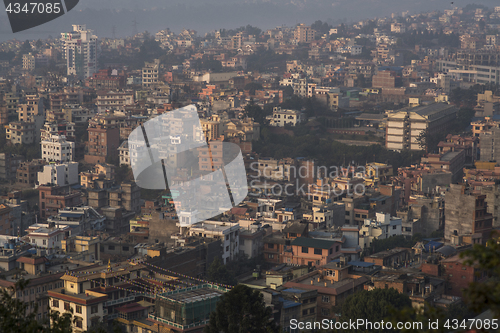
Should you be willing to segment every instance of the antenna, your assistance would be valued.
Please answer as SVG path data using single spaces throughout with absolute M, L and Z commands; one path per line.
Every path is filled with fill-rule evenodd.
M 132 29 L 133 27 L 132 35 L 134 36 L 138 33 L 137 28 L 137 26 L 138 22 L 134 19 L 132 22 Z

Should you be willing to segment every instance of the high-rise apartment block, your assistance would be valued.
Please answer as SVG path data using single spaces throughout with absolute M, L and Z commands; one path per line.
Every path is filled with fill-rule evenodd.
M 297 42 L 302 43 L 307 43 L 313 41 L 315 38 L 315 30 L 310 27 L 311 26 L 307 26 L 304 24 L 299 24 L 296 28 L 294 32 L 294 37 Z
M 67 64 L 67 75 L 75 75 L 81 78 L 87 78 L 96 73 L 98 68 L 97 64 L 98 52 L 98 37 L 94 35 L 92 30 L 87 30 L 86 25 L 73 25 L 73 31 L 68 33 L 61 33 L 62 51 Z

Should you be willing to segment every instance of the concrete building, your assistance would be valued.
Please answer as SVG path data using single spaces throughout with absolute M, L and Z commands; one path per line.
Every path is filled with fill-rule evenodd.
M 500 128 L 496 127 L 492 127 L 489 131 L 486 131 L 480 134 L 480 160 L 487 162 L 500 162 L 500 148 L 498 144 L 500 141 Z
M 40 218 L 45 219 L 50 216 L 57 214 L 59 209 L 66 207 L 74 207 L 78 206 L 82 203 L 81 198 L 81 192 L 69 189 L 68 187 L 64 187 L 53 185 L 42 185 L 38 187 L 39 193 L 39 202 Z
M 42 159 L 48 162 L 64 163 L 73 161 L 74 154 L 75 144 L 74 142 L 70 142 L 66 140 L 66 136 L 62 135 L 51 135 L 48 140 L 41 141 L 41 147 Z
M 78 175 L 78 162 L 69 162 L 65 163 L 44 165 L 43 171 L 38 171 L 38 185 L 54 184 L 56 186 L 64 186 L 78 184 L 79 180 Z
M 28 162 L 24 162 L 20 164 L 19 168 L 17 170 L 17 175 L 16 180 L 17 184 L 27 186 L 33 187 L 37 184 L 38 176 L 38 172 L 42 171 L 43 167 L 46 163 L 42 158 L 37 160 L 33 160 Z
M 274 107 L 272 115 L 267 117 L 270 118 L 270 126 L 284 127 L 286 125 L 295 126 L 307 120 L 305 114 L 297 110 L 283 109 L 280 107 Z
M 294 39 L 299 43 L 307 43 L 311 42 L 315 40 L 315 37 L 316 31 L 309 26 L 307 26 L 304 24 L 300 24 L 295 28 L 294 35 Z
M 94 208 L 87 206 L 82 206 L 80 207 L 66 207 L 58 210 L 58 214 L 47 218 L 47 223 L 53 223 L 58 226 L 67 226 L 71 228 L 71 235 L 85 235 L 97 230 L 104 230 L 105 224 L 105 217 L 97 212 Z
M 389 114 L 387 119 L 386 134 L 386 148 L 390 150 L 395 150 L 400 151 L 404 149 L 417 150 L 421 150 L 417 138 L 422 132 L 426 132 L 428 136 L 431 136 L 446 132 L 453 123 L 457 113 L 457 108 L 451 105 L 443 103 L 432 104 L 394 112 Z
M 402 235 L 402 219 L 397 217 L 391 217 L 390 214 L 376 213 L 376 219 L 374 220 L 366 219 L 364 223 L 361 227 L 359 231 L 360 238 L 359 240 L 361 248 L 369 248 L 371 244 L 374 239 L 386 239 L 394 236 L 398 236 Z
M 16 176 L 17 170 L 23 158 L 22 156 L 5 153 L 0 153 L 0 179 L 9 180 L 13 180 Z
M 93 164 L 104 163 L 108 157 L 118 156 L 119 140 L 120 140 L 119 133 L 119 124 L 115 122 L 115 117 L 103 116 L 96 116 L 89 121 L 88 133 L 89 137 L 85 155 L 85 162 Z
M 124 111 L 125 106 L 129 106 L 134 104 L 134 91 L 130 90 L 103 90 L 97 92 L 97 98 L 96 103 L 98 112 L 101 113 L 111 110 Z
M 451 184 L 449 189 L 445 195 L 445 221 L 444 236 L 445 240 L 457 245 L 464 244 L 485 244 L 489 238 L 492 230 L 492 214 L 487 212 L 486 195 L 475 193 L 473 189 L 463 184 Z
M 35 57 L 31 52 L 27 54 L 23 54 L 22 58 L 23 68 L 24 70 L 31 71 L 35 69 Z
M 92 30 L 87 30 L 86 25 L 73 25 L 73 31 L 66 33 L 61 33 L 61 43 L 63 56 L 66 60 L 67 70 L 67 75 L 76 75 L 77 77 L 86 79 L 98 71 L 98 37 L 94 35 Z
M 29 243 L 36 247 L 46 249 L 48 254 L 52 254 L 61 248 L 61 242 L 64 238 L 69 236 L 71 228 L 68 226 L 56 226 L 45 224 L 34 224 L 28 228 L 26 237 L 24 237 L 27 243 Z
M 199 222 L 190 226 L 187 232 L 191 236 L 197 236 L 206 238 L 221 239 L 223 251 L 222 254 L 222 263 L 225 264 L 235 259 L 239 253 L 239 233 L 240 227 L 238 223 L 234 223 L 213 221 L 206 221 L 202 222 Z
M 143 88 L 148 88 L 158 84 L 159 70 L 160 63 L 159 59 L 156 59 L 152 62 L 146 62 L 144 67 L 142 69 L 142 84 Z

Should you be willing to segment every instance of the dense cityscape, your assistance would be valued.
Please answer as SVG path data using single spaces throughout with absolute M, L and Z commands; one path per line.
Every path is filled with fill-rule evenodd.
M 334 25 L 320 20 L 266 30 L 250 25 L 198 34 L 195 30 L 139 32 L 128 38 L 99 38 L 89 24 L 76 24 L 54 37 L 35 40 L 8 40 L 0 45 L 0 332 L 125 332 L 129 333 L 206 332 L 464 332 L 499 331 L 500 305 L 500 49 L 500 6 L 469 5 L 459 9 L 452 4 L 448 10 L 417 13 L 404 12 L 357 22 Z

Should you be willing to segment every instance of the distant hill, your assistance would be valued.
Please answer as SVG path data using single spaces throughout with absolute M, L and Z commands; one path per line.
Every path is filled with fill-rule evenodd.
M 399 13 L 408 10 L 411 14 L 451 8 L 451 1 L 435 0 L 288 0 L 170 0 L 144 0 L 140 2 L 133 0 L 82 0 L 74 10 L 56 20 L 24 32 L 12 34 L 5 11 L 0 10 L 0 41 L 16 38 L 21 40 L 45 38 L 51 35 L 55 38 L 61 32 L 71 30 L 71 24 L 87 24 L 88 28 L 95 30 L 96 34 L 101 37 L 112 37 L 112 26 L 115 26 L 116 37 L 126 37 L 133 33 L 132 21 L 136 19 L 138 32 L 147 30 L 152 33 L 168 27 L 176 33 L 185 28 L 195 29 L 201 34 L 219 28 L 234 28 L 249 24 L 265 29 L 281 25 L 293 26 L 298 23 L 310 24 L 319 19 L 334 24 L 370 18 L 388 16 L 392 13 Z M 498 0 L 455 0 L 453 6 L 463 7 L 471 1 L 491 8 L 500 4 Z

